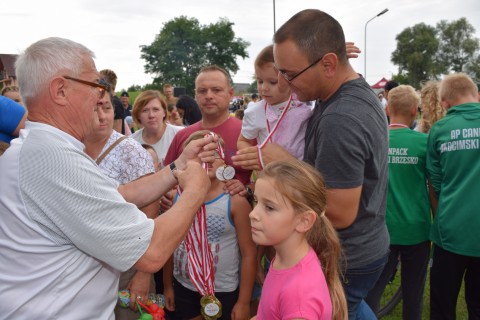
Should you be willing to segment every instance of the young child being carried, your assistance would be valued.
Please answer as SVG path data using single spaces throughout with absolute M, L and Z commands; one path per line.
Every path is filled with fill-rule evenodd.
M 252 238 L 249 219 L 248 215 L 252 208 L 246 198 L 242 196 L 225 193 L 223 187 L 225 179 L 233 178 L 234 172 L 226 172 L 234 167 L 226 166 L 222 156 L 223 140 L 219 137 L 220 152 L 217 152 L 215 161 L 208 168 L 208 172 L 211 182 L 211 186 L 205 200 L 207 233 L 208 237 L 208 244 L 211 249 L 213 256 L 215 297 L 221 302 L 223 319 L 245 319 L 250 317 L 250 302 L 256 271 L 256 248 Z M 164 280 L 166 309 L 174 312 L 172 319 L 201 319 L 201 296 L 192 283 L 188 270 L 186 245 L 184 239 L 175 251 L 173 257 L 173 273 L 172 271 L 172 258 L 164 268 Z M 185 146 L 193 140 L 200 139 L 211 132 L 204 130 L 193 133 L 185 142 Z
M 294 318 L 315 319 L 347 319 L 347 308 L 339 271 L 341 248 L 337 234 L 327 217 L 325 217 L 326 191 L 323 178 L 313 167 L 301 161 L 293 159 L 289 161 L 277 161 L 269 163 L 260 174 L 256 182 L 255 195 L 257 204 L 250 214 L 250 220 L 252 228 L 252 236 L 255 243 L 266 246 L 273 246 L 276 252 L 265 280 L 256 319 L 290 319 Z
M 277 143 L 298 159 L 303 159 L 305 130 L 307 125 L 307 121 L 311 115 L 312 108 L 307 104 L 296 99 L 296 95 L 291 93 L 290 89 L 285 90 L 278 85 L 278 72 L 274 67 L 273 45 L 269 45 L 260 52 L 255 61 L 255 73 L 257 81 L 257 88 L 263 99 L 246 108 L 244 114 L 241 133 L 238 140 L 237 145 L 238 150 L 251 146 L 258 145 L 260 149 L 264 143 L 272 142 Z
M 278 80 L 279 73 L 274 64 L 273 45 L 269 45 L 262 50 L 258 55 L 255 61 L 255 74 L 257 81 L 257 88 L 263 100 L 253 103 L 245 110 L 243 120 L 241 133 L 238 140 L 237 145 L 238 150 L 256 145 L 261 149 L 267 142 L 274 142 L 282 147 L 297 159 L 303 160 L 305 141 L 305 133 L 308 121 L 312 113 L 313 104 L 302 102 L 298 100 L 295 93 L 291 91 L 290 87 L 280 88 Z M 353 42 L 346 42 L 347 58 L 357 58 L 360 51 L 359 48 L 355 46 Z M 261 152 L 259 152 L 260 163 L 263 167 L 261 156 Z

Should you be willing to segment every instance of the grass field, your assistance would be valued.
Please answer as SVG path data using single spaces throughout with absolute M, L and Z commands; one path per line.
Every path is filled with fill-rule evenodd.
M 457 306 L 456 316 L 458 320 L 468 320 L 468 314 L 465 301 L 464 293 L 464 289 L 463 284 L 459 294 Z M 424 305 L 423 310 L 422 319 L 430 319 L 430 293 L 429 273 L 427 277 L 424 296 Z M 390 314 L 382 318 L 382 320 L 402 320 L 402 302 L 400 302 Z M 394 280 L 399 281 L 398 277 Z

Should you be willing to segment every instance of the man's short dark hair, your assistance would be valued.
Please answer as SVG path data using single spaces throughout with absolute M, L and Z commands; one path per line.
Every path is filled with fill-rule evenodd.
M 400 85 L 399 84 L 399 83 L 395 81 L 391 80 L 387 82 L 384 87 L 384 90 L 390 91 L 392 89 Z

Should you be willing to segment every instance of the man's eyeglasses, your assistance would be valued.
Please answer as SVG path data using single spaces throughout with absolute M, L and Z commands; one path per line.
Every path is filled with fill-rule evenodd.
M 324 56 L 322 56 L 322 57 L 316 60 L 308 66 L 299 72 L 292 76 L 289 76 L 284 72 L 278 69 L 278 67 L 274 66 L 274 67 L 286 81 L 290 84 L 292 83 L 292 81 L 298 77 L 306 71 L 318 63 L 322 60 Z
M 87 85 L 91 87 L 96 88 L 98 93 L 99 99 L 102 99 L 105 95 L 105 93 L 110 91 L 110 86 L 105 82 L 101 80 L 100 81 L 99 83 L 95 82 L 92 82 L 75 78 L 68 76 L 62 76 L 66 79 L 70 80 Z

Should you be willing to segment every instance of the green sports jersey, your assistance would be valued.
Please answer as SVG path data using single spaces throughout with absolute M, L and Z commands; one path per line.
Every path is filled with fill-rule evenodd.
M 470 103 L 458 105 L 449 109 L 445 117 L 437 122 L 431 129 L 428 141 L 427 154 L 427 169 L 435 191 L 438 197 L 438 207 L 431 231 L 431 238 L 434 243 L 446 250 L 454 253 L 467 256 L 480 257 L 480 122 L 480 103 Z
M 417 132 L 407 128 L 401 129 L 393 129 L 389 131 L 388 184 L 388 191 L 386 221 L 390 237 L 390 243 L 396 245 L 414 245 L 425 241 L 429 239 L 429 235 L 431 223 L 431 214 L 427 183 L 426 164 L 427 139 L 428 137 L 426 133 Z

